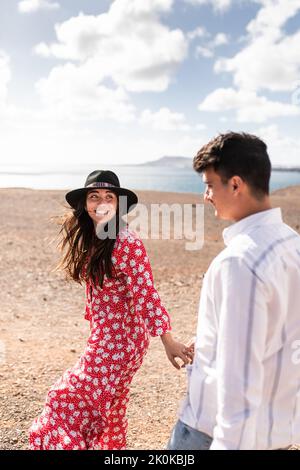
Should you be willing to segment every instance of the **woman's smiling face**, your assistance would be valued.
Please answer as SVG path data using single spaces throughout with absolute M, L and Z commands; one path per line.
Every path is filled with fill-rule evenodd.
M 86 209 L 89 215 L 93 221 L 95 226 L 99 224 L 105 224 L 115 216 L 117 210 L 118 200 L 117 195 L 111 191 L 107 189 L 93 189 L 88 192 L 86 199 Z

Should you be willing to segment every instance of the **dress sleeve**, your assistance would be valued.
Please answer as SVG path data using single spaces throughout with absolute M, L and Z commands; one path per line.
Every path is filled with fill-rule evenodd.
M 151 336 L 160 336 L 171 330 L 169 315 L 161 302 L 161 300 L 154 286 L 152 271 L 147 253 L 143 243 L 134 232 L 125 231 L 120 238 L 116 252 L 116 256 L 112 258 L 116 271 L 121 273 L 125 276 L 125 280 L 129 293 L 133 300 L 135 312 L 142 316 Z

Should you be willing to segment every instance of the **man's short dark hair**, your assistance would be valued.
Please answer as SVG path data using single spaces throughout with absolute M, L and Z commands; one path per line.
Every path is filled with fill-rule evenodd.
M 209 168 L 213 168 L 215 172 L 219 174 L 224 184 L 232 177 L 237 175 L 244 180 L 250 187 L 254 196 L 260 198 L 269 194 L 269 187 L 271 172 L 271 164 L 269 156 L 267 152 L 267 145 L 260 139 L 256 136 L 245 133 L 228 132 L 224 134 L 220 134 L 200 149 L 194 159 L 193 164 L 195 171 L 201 173 Z

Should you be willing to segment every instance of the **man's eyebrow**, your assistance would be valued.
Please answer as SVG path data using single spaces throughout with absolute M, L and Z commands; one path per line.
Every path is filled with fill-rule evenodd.
M 203 183 L 206 184 L 211 185 L 212 183 L 212 182 L 207 180 L 203 180 Z

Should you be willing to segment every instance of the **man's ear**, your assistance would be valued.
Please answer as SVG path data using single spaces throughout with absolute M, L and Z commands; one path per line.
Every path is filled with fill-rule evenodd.
M 241 188 L 242 184 L 243 184 L 243 180 L 238 176 L 233 176 L 231 179 L 230 183 L 232 187 L 233 191 L 236 191 Z

